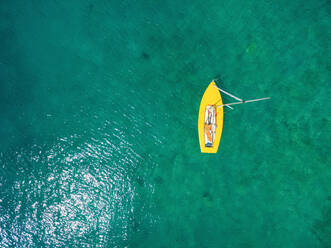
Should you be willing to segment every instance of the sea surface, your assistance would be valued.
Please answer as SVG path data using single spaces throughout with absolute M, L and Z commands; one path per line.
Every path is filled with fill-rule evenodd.
M 0 5 L 0 248 L 41 247 L 169 248 L 200 248 L 331 247 L 331 131 L 330 76 L 331 5 L 329 0 L 285 1 L 231 0 L 163 1 L 141 0 L 48 0 L 1 0 Z M 235 110 L 225 110 L 223 133 L 218 154 L 200 154 L 197 127 L 199 105 L 203 94 L 210 81 L 219 76 L 218 86 L 241 98 L 248 99 L 271 96 L 271 100 L 234 106 Z M 224 96 L 223 102 L 233 102 L 231 98 Z

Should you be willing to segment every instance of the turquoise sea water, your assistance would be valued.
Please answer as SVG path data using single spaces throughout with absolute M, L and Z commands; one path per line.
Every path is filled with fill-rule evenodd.
M 94 1 L 90 0 L 46 1 L 2 0 L 0 6 L 0 247 L 72 247 L 153 248 L 284 247 L 331 247 L 331 179 L 330 142 L 331 124 L 330 101 L 330 54 L 331 6 L 329 1 L 245 1 L 241 0 L 169 1 Z M 197 130 L 198 109 L 203 92 L 211 80 L 219 74 L 224 82 L 217 84 L 233 94 L 246 99 L 270 96 L 270 101 L 241 105 L 225 114 L 220 150 L 216 155 L 200 154 Z M 234 101 L 224 96 L 224 102 Z

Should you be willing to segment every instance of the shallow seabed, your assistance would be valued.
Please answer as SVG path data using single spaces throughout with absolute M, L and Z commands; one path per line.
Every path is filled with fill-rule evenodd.
M 201 1 L 105 1 L 69 0 L 31 1 L 3 0 L 0 6 L 0 247 L 7 247 L 211 248 L 230 247 L 331 247 L 331 202 L 330 135 L 331 131 L 330 94 L 330 54 L 331 6 L 328 1 L 238 1 L 205 0 Z M 219 74 L 224 82 L 217 84 L 233 94 L 246 99 L 270 96 L 273 100 L 236 106 L 235 111 L 226 111 L 220 148 L 216 155 L 200 154 L 197 129 L 198 109 L 203 92 L 211 80 Z M 224 102 L 233 101 L 225 96 Z

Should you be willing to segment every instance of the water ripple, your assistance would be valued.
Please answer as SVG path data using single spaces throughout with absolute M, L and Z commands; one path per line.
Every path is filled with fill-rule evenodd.
M 117 244 L 126 240 L 130 234 L 132 215 L 134 211 L 135 187 L 132 181 L 133 173 L 137 166 L 143 159 L 133 148 L 125 137 L 125 133 L 117 128 L 114 134 L 99 134 L 100 140 L 97 135 L 87 139 L 78 135 L 60 138 L 52 147 L 46 148 L 35 145 L 31 150 L 22 150 L 14 155 L 8 156 L 1 154 L 0 158 L 4 173 L 14 162 L 16 169 L 5 173 L 16 174 L 15 181 L 0 180 L 8 184 L 1 186 L 1 194 L 14 196 L 10 199 L 1 197 L 0 208 L 0 232 L 1 238 L 0 245 L 4 247 L 32 247 L 39 245 L 46 247 L 54 247 L 80 244 L 83 248 L 92 243 L 97 247 L 106 244 Z

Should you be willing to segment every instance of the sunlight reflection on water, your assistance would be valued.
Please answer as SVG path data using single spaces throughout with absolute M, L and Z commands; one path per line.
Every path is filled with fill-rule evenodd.
M 14 213 L 4 213 L 5 209 L 0 207 L 2 227 L 7 231 L 0 232 L 2 238 L 0 243 L 5 247 L 12 244 L 33 245 L 41 242 L 49 246 L 76 244 L 111 244 L 119 240 L 127 240 L 130 224 L 130 217 L 135 210 L 133 204 L 135 189 L 131 182 L 132 172 L 142 158 L 135 152 L 127 141 L 119 134 L 113 134 L 111 142 L 109 137 L 103 137 L 99 140 L 95 138 L 91 138 L 87 141 L 76 135 L 60 138 L 57 143 L 49 149 L 35 147 L 34 152 L 21 151 L 15 158 L 21 161 L 20 169 L 10 191 L 14 194 Z M 11 229 L 7 228 L 11 225 Z

